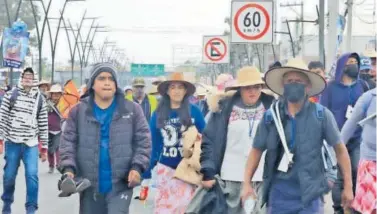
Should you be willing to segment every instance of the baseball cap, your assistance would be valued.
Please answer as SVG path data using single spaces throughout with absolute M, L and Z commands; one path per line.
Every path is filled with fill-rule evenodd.
M 132 83 L 132 86 L 145 86 L 145 80 L 142 78 L 135 78 Z
M 362 56 L 360 59 L 360 65 L 361 63 L 360 70 L 370 70 L 371 68 L 371 59 L 368 57 Z

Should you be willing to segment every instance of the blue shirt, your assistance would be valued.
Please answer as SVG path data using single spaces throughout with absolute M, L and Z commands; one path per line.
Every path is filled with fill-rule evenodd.
M 182 159 L 183 155 L 183 147 L 181 125 L 178 115 L 177 111 L 172 110 L 169 116 L 169 120 L 165 124 L 164 128 L 157 128 L 157 114 L 158 113 L 154 112 L 151 119 L 150 124 L 152 139 L 152 148 L 151 165 L 149 171 L 146 172 L 143 177 L 146 178 L 150 178 L 151 176 L 150 171 L 154 166 L 158 162 L 174 169 L 176 168 Z M 205 121 L 203 116 L 199 108 L 195 104 L 190 104 L 190 110 L 192 121 L 200 133 L 202 132 L 205 126 Z
M 111 105 L 106 109 L 102 109 L 94 103 L 93 112 L 94 110 L 94 116 L 100 124 L 101 133 L 100 134 L 100 143 L 99 166 L 99 193 L 109 193 L 112 189 L 112 175 L 111 162 L 109 150 L 110 138 L 110 126 L 112 119 L 112 117 L 116 107 L 116 103 L 115 98 Z

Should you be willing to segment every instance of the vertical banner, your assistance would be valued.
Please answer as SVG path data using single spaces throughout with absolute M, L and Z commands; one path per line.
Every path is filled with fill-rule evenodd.
M 336 49 L 334 59 L 331 67 L 329 73 L 329 79 L 333 79 L 335 78 L 336 64 L 338 59 L 341 43 L 342 45 L 343 40 L 343 36 L 346 23 L 346 20 L 344 16 L 340 15 L 339 14 L 337 21 L 337 34 Z
M 30 33 L 27 30 L 27 25 L 22 21 L 14 22 L 11 28 L 5 28 L 3 34 L 3 61 L 3 66 L 6 67 L 16 68 L 20 68 L 27 54 L 28 50 L 29 37 Z

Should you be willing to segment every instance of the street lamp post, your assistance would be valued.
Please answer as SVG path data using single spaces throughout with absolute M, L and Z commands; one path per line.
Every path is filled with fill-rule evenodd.
M 61 24 L 62 22 L 63 16 L 68 2 L 73 2 L 84 1 L 86 0 L 66 0 L 64 3 L 63 7 L 60 13 L 61 14 L 58 22 L 58 26 L 57 29 L 54 43 L 53 47 L 52 58 L 52 63 L 51 67 L 52 71 L 51 77 L 51 81 L 54 81 L 54 77 L 55 63 L 55 59 L 57 43 L 59 33 Z

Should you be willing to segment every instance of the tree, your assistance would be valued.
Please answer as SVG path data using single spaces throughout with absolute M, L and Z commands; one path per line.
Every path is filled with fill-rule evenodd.
M 22 2 L 19 14 L 19 18 L 23 21 L 28 25 L 28 31 L 31 31 L 35 29 L 35 23 L 32 9 L 30 1 L 22 1 Z M 4 0 L 2 0 L 0 8 L 0 31 L 2 32 L 5 27 L 8 27 L 8 19 Z M 15 18 L 18 6 L 20 1 L 18 0 L 7 0 L 8 5 L 9 9 L 10 18 L 12 24 L 15 20 Z M 35 6 L 36 13 L 37 17 L 37 21 L 38 23 L 41 19 L 41 14 L 40 16 L 41 11 L 40 8 Z

